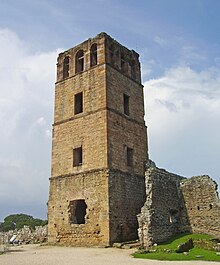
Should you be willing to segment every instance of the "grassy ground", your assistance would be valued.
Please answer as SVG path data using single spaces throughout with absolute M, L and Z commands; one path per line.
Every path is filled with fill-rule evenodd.
M 189 235 L 183 235 L 176 237 L 173 239 L 167 242 L 151 248 L 149 249 L 150 253 L 145 253 L 148 251 L 138 251 L 132 255 L 136 258 L 152 259 L 161 260 L 177 260 L 175 261 L 182 260 L 196 260 L 215 261 L 219 261 L 220 263 L 220 256 L 216 255 L 216 251 L 204 249 L 204 248 L 194 246 L 194 248 L 190 250 L 187 254 L 180 253 L 176 253 L 177 246 L 185 242 L 190 238 L 192 238 L 194 242 L 198 241 L 200 242 L 204 242 L 205 247 L 206 246 L 210 246 L 211 241 L 212 237 L 207 235 L 191 234 L 187 234 Z

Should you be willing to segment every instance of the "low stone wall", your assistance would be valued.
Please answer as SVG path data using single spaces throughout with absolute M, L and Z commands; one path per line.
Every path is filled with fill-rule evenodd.
M 0 232 L 0 245 L 7 244 L 14 234 L 15 236 L 16 234 L 16 240 L 17 240 L 21 243 L 27 244 L 30 243 L 42 243 L 47 241 L 47 225 L 45 226 L 36 226 L 34 231 L 31 230 L 29 226 L 25 226 L 21 229 L 17 230 L 11 230 L 7 232 Z

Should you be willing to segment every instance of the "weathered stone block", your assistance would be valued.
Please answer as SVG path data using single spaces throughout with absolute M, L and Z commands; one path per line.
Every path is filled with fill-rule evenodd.
M 191 237 L 190 239 L 183 243 L 184 244 L 179 245 L 176 251 L 178 253 L 188 252 L 188 251 L 194 247 L 193 241 Z

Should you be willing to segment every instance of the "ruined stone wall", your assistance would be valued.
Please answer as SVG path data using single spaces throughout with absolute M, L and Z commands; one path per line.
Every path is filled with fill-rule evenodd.
M 57 178 L 51 178 L 50 183 L 50 194 L 48 208 L 48 242 L 52 244 L 74 245 L 78 246 L 105 245 L 109 245 L 109 214 L 108 187 L 108 170 L 98 170 L 96 171 L 92 171 Z M 83 199 L 87 205 L 85 219 L 85 224 L 72 224 L 70 218 L 70 201 Z
M 220 203 L 217 191 L 217 184 L 208 176 L 201 176 L 193 177 L 188 179 L 168 172 L 163 169 L 150 165 L 145 174 L 146 182 L 146 201 L 138 217 L 139 228 L 138 231 L 139 236 L 142 246 L 146 248 L 154 243 L 159 243 L 168 240 L 177 234 L 186 232 L 210 234 L 220 239 Z
M 109 174 L 109 192 L 110 230 L 110 239 L 111 243 L 116 242 L 121 242 L 133 240 L 138 238 L 137 231 L 138 226 L 137 217 L 136 217 L 144 203 L 146 197 L 145 192 L 144 176 L 137 175 L 130 173 L 125 173 L 118 170 L 111 170 Z
M 3 244 L 7 244 L 14 234 L 15 236 L 16 234 L 16 240 L 17 240 L 21 243 L 27 244 L 30 243 L 40 243 L 47 242 L 47 225 L 42 227 L 43 226 L 37 226 L 36 225 L 35 230 L 31 230 L 31 228 L 30 227 L 25 225 L 22 229 L 11 230 L 7 232 L 0 232 L 0 245 Z
M 140 240 L 143 247 L 147 247 L 155 243 L 163 242 L 169 239 L 178 233 L 190 231 L 190 229 L 183 198 L 180 188 L 180 181 L 184 178 L 161 169 L 151 167 L 147 170 L 145 175 L 146 181 L 146 194 L 147 198 L 145 203 L 141 210 L 141 212 L 138 216 L 139 227 L 138 231 Z
M 191 227 L 193 233 L 203 233 L 212 235 L 215 237 L 220 238 L 220 202 L 217 191 L 217 183 L 208 176 L 196 176 L 198 177 L 193 177 L 189 179 L 186 179 L 181 182 L 181 191 L 182 191 L 189 220 Z

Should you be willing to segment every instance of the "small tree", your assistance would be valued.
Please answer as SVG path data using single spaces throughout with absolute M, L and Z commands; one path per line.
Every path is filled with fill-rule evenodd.
M 5 217 L 4 221 L 0 226 L 0 231 L 6 232 L 7 231 L 16 229 L 20 229 L 24 227 L 24 225 L 27 225 L 33 229 L 36 227 L 34 226 L 42 226 L 47 224 L 47 220 L 36 219 L 29 215 L 23 214 L 14 214 L 6 217 Z

